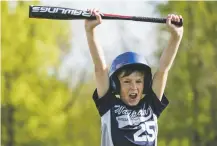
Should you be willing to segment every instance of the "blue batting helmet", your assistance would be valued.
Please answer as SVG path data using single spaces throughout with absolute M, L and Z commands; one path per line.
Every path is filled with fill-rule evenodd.
M 125 67 L 137 66 L 143 69 L 143 67 L 146 74 L 145 73 L 144 85 L 144 89 L 143 93 L 145 94 L 148 92 L 152 82 L 152 78 L 151 69 L 148 65 L 147 62 L 144 57 L 136 53 L 132 52 L 126 52 L 122 54 L 121 54 L 114 59 L 110 68 L 109 75 L 111 85 L 114 92 L 119 93 L 120 91 L 120 83 L 117 77 L 117 75 L 116 73 Z

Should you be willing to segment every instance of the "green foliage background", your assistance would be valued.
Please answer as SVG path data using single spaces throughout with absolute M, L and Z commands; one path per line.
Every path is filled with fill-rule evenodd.
M 81 86 L 74 89 L 70 88 L 67 81 L 59 80 L 57 76 L 62 54 L 71 48 L 71 28 L 69 22 L 65 21 L 57 21 L 30 19 L 28 17 L 28 6 L 32 4 L 39 4 L 39 2 L 26 2 L 18 1 L 15 10 L 8 7 L 9 2 L 5 1 L 1 3 L 1 46 L 2 50 L 1 95 L 1 140 L 2 146 L 96 146 L 100 145 L 100 119 L 91 97 L 95 87 L 94 79 L 91 79 L 86 82 L 81 82 Z M 170 13 L 176 13 L 182 15 L 184 19 L 184 36 L 177 57 L 169 74 L 168 82 L 166 90 L 166 94 L 170 100 L 170 105 L 161 116 L 159 120 L 159 146 L 217 146 L 217 140 L 217 74 L 217 2 L 183 2 L 174 2 L 170 1 L 166 3 L 155 4 L 156 11 L 164 17 Z M 159 48 L 157 58 L 164 47 L 166 47 L 167 38 L 162 35 L 166 32 L 165 26 L 159 28 Z M 47 74 L 51 67 L 53 70 L 52 74 Z
M 2 91 L 1 106 L 2 118 L 1 122 L 2 146 L 46 146 L 69 146 L 74 145 L 79 146 L 94 145 L 98 145 L 100 141 L 99 130 L 100 123 L 97 112 L 90 97 L 94 89 L 90 83 L 83 83 L 82 89 L 86 92 L 80 92 L 78 100 L 72 104 L 75 91 L 69 88 L 68 82 L 58 80 L 57 74 L 60 63 L 61 53 L 70 48 L 71 34 L 71 27 L 67 21 L 54 21 L 28 18 L 28 9 L 30 4 L 40 4 L 37 2 L 17 2 L 16 9 L 10 9 L 9 2 L 5 1 L 1 3 L 1 15 L 2 21 L 1 25 L 2 35 L 1 41 L 2 55 L 2 66 L 1 83 Z M 54 70 L 52 74 L 48 74 L 49 68 Z
M 207 2 L 201 1 L 188 2 L 182 1 L 183 2 L 168 1 L 170 2 L 157 5 L 157 11 L 163 16 L 173 13 L 182 15 L 184 19 L 184 34 L 178 54 L 169 75 L 166 93 L 170 101 L 170 105 L 165 112 L 159 121 L 160 126 L 159 131 L 159 146 L 212 146 L 217 145 L 217 110 L 216 106 L 217 100 L 216 96 L 217 94 L 217 23 L 217 9 L 216 11 L 217 2 L 211 1 Z M 163 36 L 159 36 L 161 46 L 166 46 Z M 166 28 L 160 28 L 160 32 L 164 32 Z

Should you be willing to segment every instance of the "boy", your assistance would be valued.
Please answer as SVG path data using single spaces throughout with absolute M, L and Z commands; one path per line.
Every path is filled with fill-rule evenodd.
M 96 82 L 97 87 L 92 96 L 101 117 L 101 127 L 102 131 L 101 140 L 101 146 L 157 146 L 157 135 L 158 131 L 157 120 L 164 109 L 165 109 L 169 102 L 163 93 L 166 85 L 167 76 L 178 50 L 179 45 L 181 41 L 183 33 L 183 27 L 178 27 L 172 24 L 171 25 L 171 20 L 180 22 L 181 16 L 173 15 L 168 15 L 167 20 L 167 24 L 171 35 L 168 47 L 163 51 L 158 69 L 152 79 L 151 69 L 146 62 L 143 57 L 133 52 L 126 52 L 116 57 L 111 66 L 110 71 L 105 61 L 103 51 L 96 41 L 95 36 L 95 27 L 103 22 L 98 10 L 92 9 L 94 10 L 89 10 L 92 14 L 96 16 L 96 20 L 85 20 L 85 27 L 88 44 L 93 61 L 95 70 Z

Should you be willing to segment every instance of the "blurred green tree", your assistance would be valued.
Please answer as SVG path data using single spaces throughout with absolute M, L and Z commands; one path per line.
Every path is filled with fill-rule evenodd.
M 2 72 L 1 76 L 2 94 L 2 100 L 1 104 L 2 118 L 1 122 L 2 146 L 69 146 L 73 145 L 78 146 L 95 145 L 99 145 L 100 141 L 100 124 L 99 117 L 94 104 L 91 98 L 92 93 L 94 89 L 92 84 L 86 82 L 85 78 L 86 74 L 85 70 L 79 76 L 74 76 L 72 71 L 70 77 L 65 80 L 59 80 L 58 71 L 63 58 L 68 52 L 71 47 L 71 29 L 70 24 L 66 21 L 34 19 L 28 18 L 28 11 L 29 5 L 40 5 L 39 1 L 26 2 L 28 1 L 16 1 L 10 2 L 5 1 L 1 3 L 1 14 L 2 22 L 1 26 L 2 34 L 1 40 L 2 56 Z M 70 83 L 74 78 L 80 78 L 78 85 L 72 89 Z
M 2 101 L 1 105 L 2 111 L 2 146 L 27 145 L 46 145 L 44 144 L 57 145 L 57 133 L 64 133 L 62 128 L 65 124 L 66 115 L 62 112 L 59 111 L 65 104 L 69 96 L 68 87 L 64 82 L 59 81 L 56 77 L 58 65 L 59 65 L 60 53 L 70 48 L 70 31 L 69 23 L 65 21 L 55 21 L 35 19 L 28 19 L 28 9 L 30 4 L 40 4 L 36 1 L 30 2 L 19 1 L 9 2 L 5 1 L 1 2 L 2 34 L 1 42 L 2 52 L 2 83 Z M 56 139 L 51 142 L 47 139 L 52 139 Z M 53 68 L 52 72 L 49 70 Z
M 217 91 L 217 52 L 216 48 L 217 44 L 217 15 L 216 10 L 217 2 L 212 1 L 188 2 L 181 1 L 183 2 L 167 1 L 169 2 L 157 4 L 156 10 L 163 16 L 173 13 L 182 15 L 184 19 L 184 34 L 179 51 L 175 60 L 173 67 L 170 71 L 166 90 L 166 94 L 170 100 L 170 104 L 168 108 L 162 116 L 159 122 L 160 126 L 159 131 L 159 146 L 210 146 L 217 145 L 217 109 L 215 105 L 217 101 L 216 95 Z M 166 47 L 167 38 L 163 38 L 163 35 L 159 35 L 160 48 Z M 165 33 L 166 27 L 160 27 L 161 34 Z M 162 50 L 156 54 L 158 54 L 158 58 Z

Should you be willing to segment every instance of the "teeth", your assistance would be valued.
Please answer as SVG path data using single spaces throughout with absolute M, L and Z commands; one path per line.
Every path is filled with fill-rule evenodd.
M 135 99 L 137 97 L 137 93 L 132 93 L 128 96 L 132 99 Z

